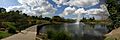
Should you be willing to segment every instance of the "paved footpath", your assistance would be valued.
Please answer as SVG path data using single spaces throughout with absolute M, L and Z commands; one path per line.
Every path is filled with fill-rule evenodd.
M 27 29 L 22 31 L 21 33 L 15 34 L 9 37 L 2 39 L 0 40 L 35 40 L 36 34 L 36 27 L 38 25 L 36 25 L 34 26 L 33 26 L 29 28 L 27 28 Z

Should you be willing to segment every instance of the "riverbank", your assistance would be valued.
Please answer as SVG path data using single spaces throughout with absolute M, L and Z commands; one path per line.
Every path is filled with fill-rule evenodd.
M 120 27 L 118 28 L 113 30 L 109 33 L 105 35 L 106 37 L 106 39 L 104 40 L 120 40 Z
M 103 24 L 110 25 L 112 23 L 108 22 L 84 22 L 82 23 L 89 24 Z

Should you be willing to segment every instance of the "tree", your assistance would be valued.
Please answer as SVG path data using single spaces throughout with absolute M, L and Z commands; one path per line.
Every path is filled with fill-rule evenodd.
M 88 20 L 93 21 L 96 19 L 93 17 Z
M 50 21 L 52 19 L 48 17 L 43 18 L 48 21 Z
M 107 7 L 110 14 L 109 18 L 112 20 L 112 25 L 113 23 L 114 28 L 119 27 L 120 27 L 120 21 L 119 23 L 120 15 L 120 1 L 118 0 L 107 0 L 106 3 L 108 6 Z
M 24 16 L 29 16 L 27 14 L 23 13 Z
M 86 22 L 87 20 L 84 16 L 80 22 Z
M 62 18 L 59 16 L 53 16 L 52 19 L 54 21 L 61 22 Z
M 15 34 L 16 32 L 16 28 L 14 27 L 9 27 L 8 30 L 9 33 L 11 33 Z
M 84 18 L 83 16 L 83 20 L 86 20 L 85 16 Z
M 6 12 L 6 9 L 4 8 L 0 8 L 0 13 L 5 12 Z

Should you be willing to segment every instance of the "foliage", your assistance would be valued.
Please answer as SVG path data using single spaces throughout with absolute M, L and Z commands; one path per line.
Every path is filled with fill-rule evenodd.
M 12 34 L 16 33 L 16 30 L 15 23 L 11 22 L 2 22 L 4 25 L 4 27 L 5 25 L 7 30 L 8 28 L 8 33 L 14 33 Z
M 120 5 L 119 0 L 107 0 L 106 2 L 108 10 L 110 14 L 109 18 L 112 20 L 112 25 L 113 23 L 114 28 L 120 27 Z
M 115 38 L 111 37 L 107 37 L 103 40 L 118 40 Z
M 73 38 L 66 33 L 64 32 L 59 32 L 57 33 L 53 36 L 52 40 L 73 40 L 70 38 Z
M 12 34 L 16 33 L 16 30 L 15 23 L 11 22 L 2 22 L 6 28 L 7 30 L 8 28 L 8 33 L 14 33 Z
M 0 13 L 5 12 L 6 12 L 6 9 L 2 8 L 0 8 Z
M 0 23 L 5 24 L 2 26 L 10 29 L 15 29 L 16 27 L 16 30 L 20 30 L 19 29 L 23 30 L 27 28 L 32 25 L 35 25 L 37 20 L 40 18 L 36 16 L 28 16 L 28 15 L 24 13 L 20 13 L 22 12 L 17 10 L 18 11 L 14 11 L 6 12 L 6 10 L 7 9 L 3 10 L 5 8 L 1 8 L 0 11 L 2 10 L 2 12 L 0 12 Z M 3 12 L 4 10 L 5 12 Z
M 44 20 L 50 21 L 51 19 L 52 18 L 46 17 L 45 16 Z
M 106 2 L 107 5 L 106 5 L 109 12 L 110 16 L 109 16 L 109 19 L 111 19 L 112 24 L 107 27 L 110 29 L 110 31 L 116 28 L 120 27 L 120 0 L 108 0 Z M 113 38 L 113 37 L 107 37 L 107 38 L 105 38 L 105 40 L 120 40 L 120 39 L 116 39 L 117 37 Z M 117 34 L 112 36 L 117 36 Z M 119 37 L 119 36 L 118 37 Z
M 15 26 L 15 23 L 11 22 L 2 22 L 3 25 L 7 27 L 11 27 Z
M 54 16 L 53 15 L 52 20 L 58 22 L 62 22 L 64 20 L 59 16 Z
M 10 36 L 12 34 L 10 34 L 6 32 L 0 31 L 0 39 L 6 37 Z
M 96 21 L 94 17 L 93 18 L 89 18 L 89 19 L 84 18 L 79 22 L 95 22 Z
M 71 35 L 67 32 L 61 31 L 62 32 L 58 32 L 50 30 L 48 32 L 47 30 L 48 39 L 55 40 L 72 40 L 72 39 Z
M 53 16 L 51 20 L 51 21 L 55 22 L 53 21 L 57 22 L 61 22 L 72 23 L 76 21 L 73 19 L 64 19 L 63 17 L 57 16 Z
M 50 39 L 54 36 L 55 32 L 50 30 L 48 30 L 47 33 L 48 39 Z
M 8 29 L 8 33 L 12 33 L 15 34 L 16 32 L 16 28 L 14 27 L 9 27 Z
M 73 23 L 77 21 L 73 19 L 64 19 L 64 22 Z

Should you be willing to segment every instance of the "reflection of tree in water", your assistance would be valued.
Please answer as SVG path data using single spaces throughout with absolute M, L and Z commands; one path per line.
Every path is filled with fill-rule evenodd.
M 56 24 L 54 25 L 50 25 L 46 26 L 46 29 L 54 29 L 52 30 L 60 31 L 64 30 L 63 27 L 65 27 L 61 24 Z

